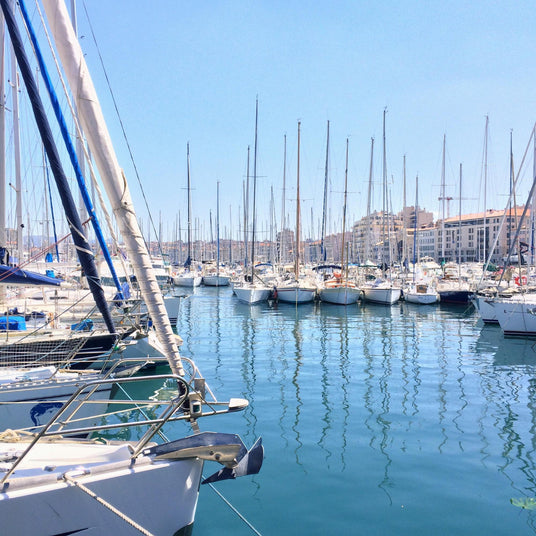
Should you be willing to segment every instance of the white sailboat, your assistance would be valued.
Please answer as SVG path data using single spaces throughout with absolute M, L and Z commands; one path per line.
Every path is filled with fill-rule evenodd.
M 203 284 L 207 286 L 213 286 L 217 287 L 224 286 L 228 286 L 231 278 L 221 271 L 220 262 L 220 243 L 219 220 L 219 189 L 220 183 L 218 180 L 217 185 L 217 213 L 216 222 L 217 244 L 216 267 L 204 273 L 202 279 Z
M 16 433 L 5 433 L 0 436 L 0 484 L 0 513 L 3 533 L 20 535 L 92 533 L 96 535 L 165 534 L 189 533 L 193 524 L 204 460 L 219 460 L 226 466 L 207 480 L 214 481 L 259 471 L 262 460 L 262 447 L 259 441 L 249 454 L 239 438 L 232 434 L 199 433 L 198 421 L 200 417 L 241 410 L 248 402 L 238 399 L 226 403 L 207 402 L 206 398 L 210 392 L 192 362 L 193 378 L 188 382 L 184 379 L 185 373 L 146 246 L 139 228 L 126 181 L 119 166 L 82 52 L 73 30 L 65 5 L 57 0 L 45 0 L 43 4 L 72 94 L 75 98 L 79 116 L 115 214 L 145 302 L 172 371 L 168 376 L 177 383 L 177 395 L 158 417 L 147 422 L 149 429 L 139 442 L 101 442 L 90 440 L 75 441 L 60 437 L 63 418 L 72 409 L 79 407 L 78 395 L 94 387 L 91 383 L 81 385 L 79 393 L 38 434 L 29 437 Z M 182 420 L 191 424 L 194 435 L 159 445 L 150 442 L 170 420 Z M 18 50 L 24 50 L 9 0 L 0 0 L 12 40 Z M 23 72 L 27 86 L 31 81 L 32 71 L 28 63 Z M 93 431 L 82 425 L 77 432 L 86 433 Z M 100 383 L 114 383 L 115 379 Z
M 272 293 L 272 289 L 261 280 L 258 276 L 255 269 L 255 254 L 256 232 L 256 190 L 257 176 L 256 172 L 257 156 L 258 107 L 258 98 L 256 102 L 255 129 L 254 154 L 253 193 L 252 226 L 251 255 L 250 263 L 251 267 L 251 273 L 245 275 L 244 279 L 235 283 L 233 287 L 233 291 L 240 302 L 250 305 L 261 303 L 268 300 Z M 248 163 L 249 161 L 249 152 L 248 154 Z
M 341 264 L 341 272 L 336 274 L 334 277 L 323 282 L 318 292 L 321 301 L 334 304 L 343 305 L 349 305 L 357 302 L 360 296 L 361 292 L 354 282 L 349 280 L 348 275 L 348 266 L 347 257 L 345 262 L 345 235 L 347 196 L 348 157 L 348 138 L 346 144 L 345 184 L 344 193 L 343 218 L 342 239 Z
M 188 206 L 187 237 L 187 258 L 183 269 L 172 275 L 173 283 L 175 286 L 192 288 L 197 287 L 202 283 L 202 276 L 195 271 L 191 270 L 192 261 L 191 240 L 191 228 L 192 224 L 191 219 L 191 190 L 190 167 L 190 161 L 189 142 L 187 145 L 187 193 Z
M 404 298 L 407 302 L 422 305 L 428 305 L 436 303 L 439 301 L 439 295 L 435 289 L 430 285 L 429 281 L 425 280 L 421 277 L 418 280 L 417 275 L 419 268 L 417 262 L 419 256 L 417 235 L 418 225 L 418 177 L 416 177 L 416 190 L 415 213 L 413 249 L 413 279 L 410 285 L 404 289 L 403 294 Z
M 391 247 L 389 237 L 390 232 L 385 227 L 385 219 L 389 216 L 387 198 L 386 142 L 385 127 L 385 122 L 386 110 L 384 110 L 383 117 L 383 219 L 384 223 L 383 227 L 382 264 L 382 277 L 375 280 L 372 284 L 363 286 L 361 290 L 365 301 L 375 303 L 387 305 L 391 305 L 397 302 L 401 296 L 401 287 L 393 284 L 391 277 L 387 277 L 385 268 L 387 263 L 389 272 L 390 272 L 391 256 Z M 385 241 L 388 245 L 388 252 L 387 259 L 385 259 Z
M 276 292 L 278 301 L 296 304 L 310 303 L 315 299 L 317 291 L 316 285 L 310 280 L 301 277 L 300 272 L 301 267 L 300 264 L 300 131 L 301 123 L 298 121 L 298 138 L 297 161 L 297 194 L 296 217 L 296 235 L 295 239 L 296 245 L 295 250 L 294 271 L 293 277 L 282 279 L 276 284 Z

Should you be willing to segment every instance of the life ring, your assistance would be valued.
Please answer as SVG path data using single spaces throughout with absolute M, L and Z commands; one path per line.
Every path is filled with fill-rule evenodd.
M 335 273 L 333 274 L 336 279 L 340 279 L 341 277 L 341 273 Z
M 527 285 L 527 278 L 524 274 L 523 276 L 516 276 L 514 279 L 516 285 L 518 286 L 523 285 Z

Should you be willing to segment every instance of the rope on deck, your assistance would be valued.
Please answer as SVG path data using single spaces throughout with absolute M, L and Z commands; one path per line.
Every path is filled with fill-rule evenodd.
M 62 476 L 64 480 L 76 486 L 81 490 L 120 518 L 142 534 L 146 536 L 156 536 L 144 528 L 111 504 L 100 497 L 80 482 L 66 473 Z

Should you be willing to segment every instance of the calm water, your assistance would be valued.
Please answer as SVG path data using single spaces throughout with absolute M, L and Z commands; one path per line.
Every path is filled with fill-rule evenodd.
M 348 307 L 319 304 L 295 307 L 284 304 L 247 307 L 238 303 L 229 289 L 201 288 L 182 302 L 177 330 L 184 340 L 182 354 L 193 357 L 219 399 L 240 396 L 249 399 L 252 405 L 243 413 L 201 421 L 202 430 L 238 432 L 249 447 L 262 434 L 266 456 L 261 474 L 215 485 L 262 534 L 471 535 L 536 534 L 536 511 L 513 506 L 510 500 L 535 497 L 536 348 L 533 341 L 504 340 L 499 327 L 483 327 L 472 309 L 405 305 L 386 307 L 368 304 Z M 198 536 L 221 535 L 247 535 L 252 533 L 208 486 L 202 486 L 194 534 Z M 212 464 L 204 473 L 217 470 Z

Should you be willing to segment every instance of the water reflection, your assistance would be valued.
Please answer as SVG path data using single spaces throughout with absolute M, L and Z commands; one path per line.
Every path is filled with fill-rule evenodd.
M 455 489 L 453 502 L 470 503 L 485 480 L 487 494 L 493 494 L 495 506 L 511 497 L 536 496 L 535 467 L 536 346 L 533 341 L 505 339 L 498 327 L 480 326 L 472 308 L 421 306 L 403 303 L 392 307 L 301 305 L 284 304 L 248 306 L 239 303 L 229 293 L 198 294 L 182 302 L 178 329 L 189 351 L 203 362 L 203 371 L 210 382 L 215 376 L 226 393 L 239 388 L 251 403 L 243 418 L 247 435 L 263 434 L 274 449 L 266 454 L 285 466 L 285 476 L 295 487 L 302 481 L 322 494 L 335 477 L 341 494 L 354 492 L 356 479 L 378 503 L 396 506 L 402 499 L 425 503 L 432 495 L 439 505 L 447 489 Z M 267 480 L 281 477 L 275 472 L 259 476 L 258 485 L 267 486 Z M 523 512 L 530 527 L 534 525 L 532 512 Z M 459 474 L 464 474 L 464 489 L 459 489 Z

